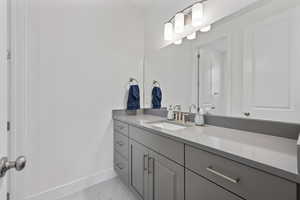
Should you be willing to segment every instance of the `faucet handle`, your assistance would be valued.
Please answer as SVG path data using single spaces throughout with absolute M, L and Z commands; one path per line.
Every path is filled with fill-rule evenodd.
M 185 113 L 183 114 L 182 115 L 182 121 L 184 124 L 188 121 L 187 118 L 189 115 L 190 114 Z
M 174 106 L 174 110 L 177 111 L 181 111 L 181 105 L 178 104 Z

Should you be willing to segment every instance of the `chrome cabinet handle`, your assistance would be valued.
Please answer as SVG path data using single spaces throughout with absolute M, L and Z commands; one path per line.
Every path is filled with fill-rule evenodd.
M 148 160 L 148 156 L 146 153 L 143 158 L 144 171 L 148 171 L 148 163 L 146 163 Z
M 210 166 L 206 168 L 206 170 L 218 176 L 231 182 L 235 184 L 239 183 L 240 179 L 238 178 L 234 178 L 236 179 L 227 176 L 215 170 L 214 170 L 212 166 Z
M 7 157 L 3 157 L 0 161 L 0 178 L 4 177 L 9 170 L 15 168 L 17 172 L 18 171 L 22 171 L 25 167 L 27 162 L 25 157 L 23 156 L 21 156 L 17 158 L 16 161 L 9 161 Z
M 152 174 L 154 171 L 154 158 L 150 157 L 149 156 L 148 163 L 148 174 Z

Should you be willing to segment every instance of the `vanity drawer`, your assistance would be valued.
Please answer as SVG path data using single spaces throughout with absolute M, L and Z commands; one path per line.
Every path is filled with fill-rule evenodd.
M 186 146 L 186 167 L 191 170 L 240 196 L 248 200 L 296 200 L 297 196 L 297 186 L 296 184 L 283 179 L 255 169 L 238 163 L 233 161 L 189 146 Z
M 128 161 L 117 152 L 115 150 L 114 155 L 114 168 L 120 179 L 127 185 L 128 185 L 129 175 Z
M 115 120 L 114 121 L 114 130 L 119 132 L 120 133 L 124 134 L 124 135 L 128 136 L 128 125 L 125 123 Z
M 115 132 L 114 135 L 114 146 L 115 150 L 125 157 L 127 159 L 128 159 L 129 149 L 129 138 L 117 132 Z
M 242 199 L 211 182 L 196 174 L 188 170 L 186 170 L 186 191 L 185 196 L 186 196 L 185 200 L 242 200 Z
M 184 144 L 182 143 L 177 142 L 171 139 L 154 134 L 153 134 L 142 129 L 131 126 L 129 127 L 130 131 L 130 138 L 146 146 L 154 151 L 155 151 L 172 160 L 182 165 L 184 165 Z

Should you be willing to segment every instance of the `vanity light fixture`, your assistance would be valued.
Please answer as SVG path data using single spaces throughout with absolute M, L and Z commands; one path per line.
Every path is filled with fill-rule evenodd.
M 203 21 L 204 10 L 204 6 L 203 3 L 202 3 L 198 2 L 200 3 L 195 3 L 192 7 L 192 25 L 195 27 L 197 27 L 201 25 Z
M 165 25 L 164 34 L 164 39 L 167 41 L 171 41 L 173 38 L 173 24 L 171 22 L 167 22 Z
M 207 25 L 209 26 L 206 26 L 200 29 L 201 32 L 209 32 L 211 29 L 211 25 Z
M 196 39 L 196 32 L 193 33 L 187 36 L 187 39 L 190 40 Z
M 176 40 L 174 43 L 175 45 L 179 45 L 182 44 L 182 39 L 178 39 L 180 40 Z
M 185 15 L 181 12 L 179 13 L 177 13 L 175 17 L 175 33 L 179 33 L 177 34 L 184 32 L 184 25 L 185 25 L 184 23 L 185 19 Z
M 169 19 L 164 25 L 164 40 L 167 41 L 173 41 L 174 39 L 174 35 L 177 34 L 182 34 L 185 32 L 186 24 L 189 29 L 191 25 L 192 26 L 196 28 L 201 26 L 205 23 L 204 18 L 204 3 L 210 0 L 200 0 L 196 2 L 195 2 L 187 7 L 177 12 L 177 14 Z M 206 26 L 200 29 L 201 32 L 207 32 L 211 30 L 211 25 Z M 192 34 L 186 37 L 190 40 L 197 38 L 196 37 L 196 33 L 192 33 Z M 183 39 L 176 41 L 175 40 L 174 44 L 181 44 L 182 40 Z M 182 38 L 184 37 L 183 35 Z

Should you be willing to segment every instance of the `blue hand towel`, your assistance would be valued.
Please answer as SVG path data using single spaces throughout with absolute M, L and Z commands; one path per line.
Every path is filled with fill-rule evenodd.
M 136 110 L 140 109 L 140 95 L 139 86 L 137 85 L 131 85 L 129 89 L 128 99 L 127 104 L 127 110 Z
M 161 107 L 162 97 L 162 93 L 161 88 L 157 87 L 153 87 L 152 94 L 152 108 L 156 109 L 160 109 Z

